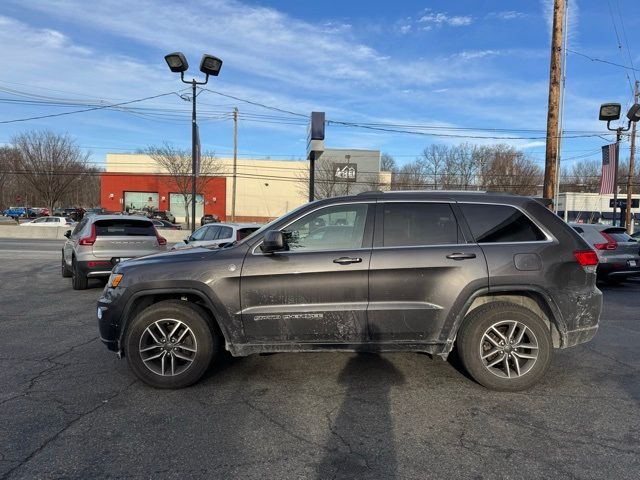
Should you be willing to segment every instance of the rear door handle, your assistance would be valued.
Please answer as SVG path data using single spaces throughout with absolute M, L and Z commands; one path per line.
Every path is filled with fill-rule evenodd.
M 343 265 L 355 263 L 360 263 L 362 262 L 362 258 L 352 257 L 341 257 L 336 259 L 335 260 L 334 258 L 333 263 L 341 264 Z
M 447 254 L 446 258 L 456 260 L 460 260 L 471 259 L 476 258 L 476 254 L 472 253 L 453 253 L 448 255 Z

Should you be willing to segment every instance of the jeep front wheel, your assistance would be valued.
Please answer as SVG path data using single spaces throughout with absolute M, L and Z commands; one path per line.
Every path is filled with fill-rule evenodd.
M 150 306 L 137 315 L 128 328 L 125 338 L 125 352 L 129 365 L 137 376 L 146 383 L 157 388 L 180 388 L 188 386 L 199 380 L 206 371 L 219 349 L 219 339 L 213 334 L 206 317 L 206 313 L 198 305 L 178 300 L 166 300 Z
M 471 376 L 479 383 L 488 388 L 503 391 L 518 391 L 527 389 L 535 384 L 543 377 L 550 365 L 553 347 L 549 329 L 543 320 L 532 311 L 522 306 L 506 302 L 493 302 L 481 306 L 473 310 L 465 319 L 457 340 L 459 354 L 463 364 Z

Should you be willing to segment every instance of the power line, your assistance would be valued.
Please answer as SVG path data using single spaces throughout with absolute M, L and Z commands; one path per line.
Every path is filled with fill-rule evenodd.
M 176 94 L 178 92 L 170 92 L 147 97 L 114 104 L 93 107 L 69 112 L 65 112 L 54 114 L 44 115 L 32 117 L 17 119 L 0 121 L 0 124 L 6 124 L 48 118 L 56 117 L 97 110 L 112 108 L 153 99 Z
M 580 52 L 574 51 L 576 50 L 567 49 L 567 52 L 586 58 L 593 62 L 598 62 L 603 63 L 614 66 L 629 70 L 640 71 L 640 69 L 638 69 L 606 60 L 601 59 L 590 56 Z

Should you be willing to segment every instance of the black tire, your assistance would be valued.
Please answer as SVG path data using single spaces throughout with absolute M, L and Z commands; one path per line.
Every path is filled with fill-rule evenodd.
M 493 302 L 480 306 L 467 315 L 459 332 L 457 342 L 458 351 L 461 361 L 468 372 L 478 383 L 492 390 L 505 391 L 519 391 L 528 389 L 538 382 L 545 374 L 551 362 L 553 346 L 549 329 L 543 320 L 532 311 L 519 305 L 507 302 Z M 525 331 L 526 339 L 533 339 L 537 344 L 537 359 L 532 363 L 527 359 L 519 359 L 513 358 L 504 362 L 498 363 L 501 371 L 496 367 L 490 369 L 485 366 L 481 352 L 489 352 L 502 347 L 495 347 L 485 340 L 484 334 L 494 325 L 502 321 L 515 321 L 526 327 Z M 504 358 L 505 353 L 499 351 L 494 356 L 487 359 L 488 367 L 495 359 Z M 535 351 L 520 348 L 514 351 L 519 355 L 530 355 Z M 527 370 L 520 376 L 515 376 L 516 371 L 514 362 L 518 362 L 518 369 Z M 534 341 L 530 341 L 524 344 L 532 345 Z M 508 373 L 510 378 L 505 377 Z
M 83 273 L 79 271 L 77 264 L 74 259 L 72 263 L 72 288 L 75 290 L 82 290 L 87 289 L 88 285 L 88 279 Z
M 202 377 L 221 350 L 221 336 L 210 327 L 207 313 L 199 306 L 188 302 L 177 300 L 167 300 L 155 304 L 143 310 L 132 320 L 126 331 L 124 342 L 125 354 L 130 367 L 138 378 L 152 387 L 164 389 L 176 389 L 186 387 L 196 382 Z M 162 375 L 150 369 L 154 367 L 150 362 L 151 368 L 143 359 L 143 353 L 140 352 L 141 344 L 145 339 L 147 328 L 154 325 L 156 321 L 168 319 L 181 322 L 188 327 L 194 340 L 189 346 L 197 348 L 192 357 L 192 361 L 185 370 L 170 376 L 167 365 L 167 375 Z M 151 347 L 159 349 L 152 352 L 164 352 L 164 347 Z M 181 346 L 175 348 L 180 351 Z
M 61 265 L 61 274 L 63 278 L 71 278 L 72 276 L 72 272 L 71 272 L 66 264 L 64 257 L 64 253 L 62 254 Z

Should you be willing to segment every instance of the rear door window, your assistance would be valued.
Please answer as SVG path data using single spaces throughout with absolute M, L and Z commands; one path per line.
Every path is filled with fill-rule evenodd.
M 547 239 L 542 231 L 526 216 L 520 210 L 507 205 L 473 204 L 459 203 L 460 207 L 477 243 L 507 243 L 541 241 Z
M 206 227 L 206 232 L 203 239 L 205 241 L 211 241 L 216 239 L 219 232 L 220 227 L 216 226 L 212 226 L 210 227 Z
M 416 246 L 443 245 L 464 243 L 458 224 L 451 207 L 448 203 L 402 203 L 387 203 L 382 206 L 384 212 L 383 229 L 383 246 Z
M 114 220 L 100 220 L 95 222 L 96 234 L 98 236 L 155 236 L 156 234 L 154 226 L 150 221 L 146 221 L 123 219 L 116 219 Z

